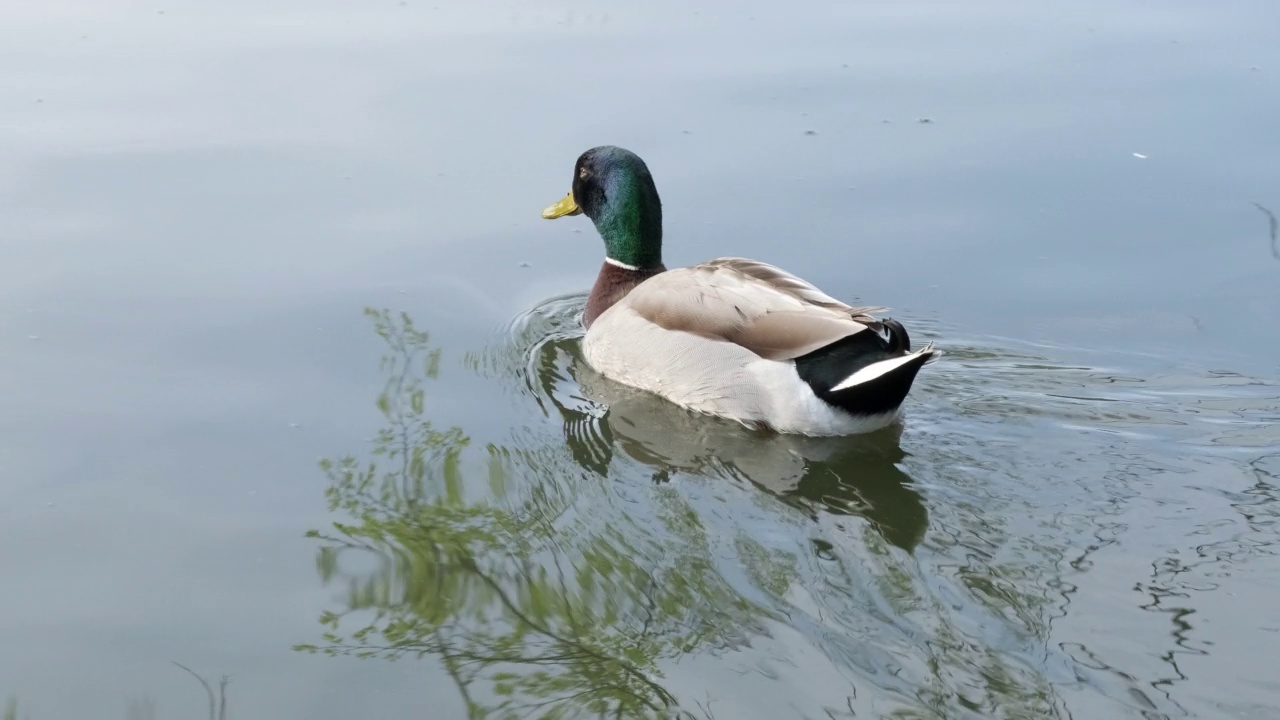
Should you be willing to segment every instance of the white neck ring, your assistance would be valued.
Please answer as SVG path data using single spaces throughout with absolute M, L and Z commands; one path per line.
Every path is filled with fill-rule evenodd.
M 637 271 L 641 268 L 621 262 L 610 257 L 606 256 L 605 258 L 605 262 L 619 268 L 630 271 Z

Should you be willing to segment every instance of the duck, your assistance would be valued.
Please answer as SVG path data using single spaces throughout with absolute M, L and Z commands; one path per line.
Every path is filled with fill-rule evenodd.
M 690 411 L 730 419 L 757 431 L 814 436 L 867 434 L 895 424 L 902 416 L 904 402 L 921 368 L 939 356 L 932 342 L 914 351 L 906 328 L 893 318 L 879 317 L 887 308 L 850 306 L 799 277 L 764 261 L 732 256 L 720 257 L 691 266 L 666 269 L 663 260 L 662 204 L 650 169 L 636 153 L 609 144 L 585 150 L 576 161 L 569 193 L 541 212 L 546 220 L 585 214 L 604 242 L 605 256 L 582 312 L 582 357 L 593 370 L 616 382 L 654 394 Z

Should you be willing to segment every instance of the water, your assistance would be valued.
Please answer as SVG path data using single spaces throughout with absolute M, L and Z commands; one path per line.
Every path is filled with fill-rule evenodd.
M 204 718 L 211 703 L 195 672 L 232 718 L 465 717 L 467 705 L 518 716 L 847 717 L 1265 718 L 1280 713 L 1274 672 L 1280 500 L 1280 264 L 1265 209 L 1277 210 L 1278 10 L 1254 3 L 915 3 L 682 5 L 347 3 L 135 3 L 68 0 L 0 10 L 1 100 L 0 241 L 0 570 L 0 704 L 13 697 L 19 718 Z M 902 429 L 849 440 L 762 439 L 612 385 L 580 362 L 577 315 L 600 259 L 600 244 L 582 217 L 547 223 L 537 213 L 565 192 L 576 154 L 601 142 L 633 148 L 651 164 L 664 200 L 669 266 L 735 253 L 777 263 L 851 302 L 880 304 L 947 354 L 921 374 Z

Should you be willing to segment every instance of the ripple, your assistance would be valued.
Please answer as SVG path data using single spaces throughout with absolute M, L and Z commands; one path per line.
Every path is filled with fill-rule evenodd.
M 714 557 L 710 568 L 733 592 L 802 637 L 805 648 L 778 649 L 765 683 L 798 683 L 785 658 L 825 658 L 831 672 L 860 690 L 847 706 L 876 716 L 886 709 L 959 717 L 1066 717 L 1073 706 L 1113 715 L 1179 716 L 1187 713 L 1172 686 L 1188 681 L 1175 660 L 1182 653 L 1214 654 L 1184 619 L 1189 608 L 1213 608 L 1226 587 L 1218 576 L 1275 553 L 1277 503 L 1274 483 L 1280 386 L 1274 379 L 1180 365 L 1166 358 L 976 335 L 936 322 L 921 323 L 919 336 L 937 341 L 947 354 L 921 374 L 902 425 L 868 436 L 821 439 L 757 434 L 738 425 L 691 412 L 602 377 L 582 361 L 580 316 L 582 294 L 550 299 L 500 329 L 472 366 L 509 386 L 516 402 L 538 410 L 539 420 L 512 429 L 514 447 L 545 446 L 552 432 L 577 468 L 609 484 L 585 497 L 566 495 L 576 528 L 616 526 L 628 542 L 665 558 L 685 558 L 695 545 Z M 1145 615 L 1171 619 L 1166 639 L 1124 628 L 1151 626 Z M 1127 622 L 1099 638 L 1091 626 L 1113 615 Z M 1162 599 L 1189 594 L 1203 599 L 1166 608 Z M 1125 578 L 1123 592 L 1107 585 L 1114 577 Z

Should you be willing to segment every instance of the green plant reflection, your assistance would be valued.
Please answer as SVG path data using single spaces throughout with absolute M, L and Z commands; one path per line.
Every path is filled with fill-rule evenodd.
M 376 403 L 385 420 L 368 458 L 347 457 L 322 461 L 331 511 L 346 518 L 310 535 L 321 542 L 316 565 L 325 584 L 346 588 L 340 608 L 323 613 L 323 642 L 296 646 L 299 651 L 369 657 L 435 656 L 452 679 L 470 717 L 667 717 L 680 710 L 659 664 L 697 650 L 740 648 L 782 616 L 779 599 L 795 581 L 794 556 L 767 548 L 746 535 L 735 540 L 736 552 L 757 590 L 748 597 L 726 581 L 701 518 L 674 486 L 653 487 L 646 513 L 611 510 L 610 485 L 599 481 L 618 449 L 662 475 L 718 469 L 752 481 L 811 513 L 818 510 L 865 515 L 893 542 L 909 550 L 923 533 L 926 511 L 893 463 L 901 454 L 892 438 L 840 450 L 825 443 L 823 460 L 810 445 L 787 446 L 712 423 L 699 432 L 693 419 L 618 392 L 601 378 L 584 376 L 578 405 L 557 401 L 568 443 L 554 436 L 468 450 L 470 439 L 461 427 L 436 428 L 428 411 L 428 383 L 440 373 L 440 352 L 408 316 L 369 310 L 377 332 L 389 349 L 381 362 L 386 384 Z M 575 358 L 572 342 L 549 341 L 532 350 L 542 392 L 554 398 L 562 394 L 563 357 Z M 863 467 L 857 487 L 846 483 L 854 463 Z M 680 441 L 645 433 L 659 428 Z M 600 400 L 613 404 L 599 417 Z

